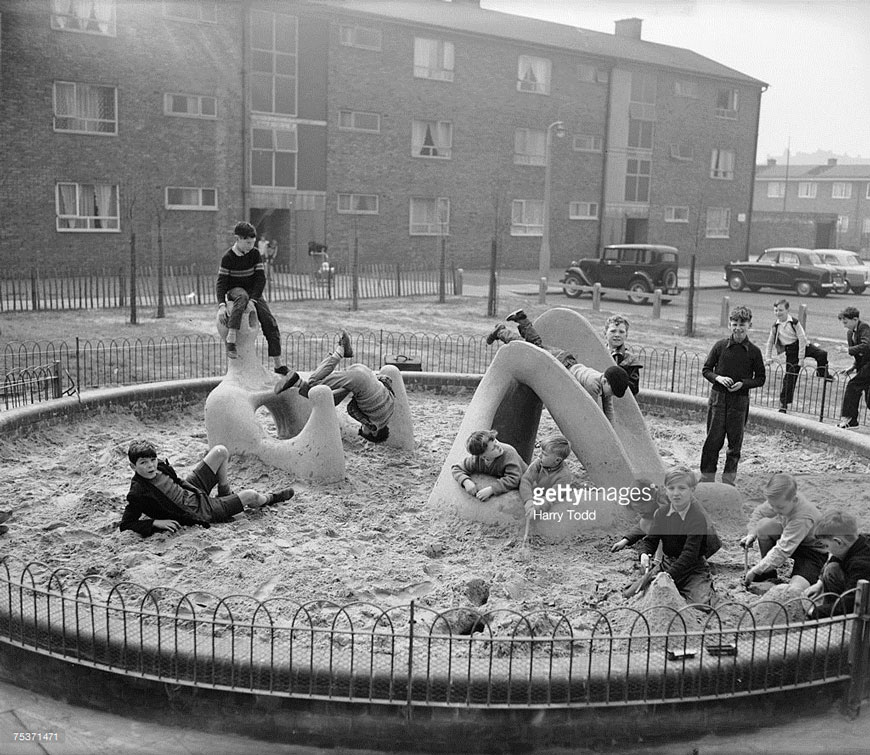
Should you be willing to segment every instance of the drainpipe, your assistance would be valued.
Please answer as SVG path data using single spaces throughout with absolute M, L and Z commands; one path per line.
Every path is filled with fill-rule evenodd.
M 752 218 L 753 211 L 756 171 L 756 164 L 758 137 L 758 133 L 760 121 L 761 95 L 768 89 L 766 84 L 758 91 L 758 100 L 752 156 L 749 202 L 747 218 L 745 248 L 744 247 L 743 259 L 747 261 L 749 260 Z M 786 183 L 786 193 L 787 191 L 787 181 Z
M 607 179 L 609 137 L 609 127 L 611 115 L 612 79 L 612 66 L 608 71 L 608 80 L 604 130 L 603 142 L 602 149 L 603 153 L 602 160 L 602 169 L 601 188 L 599 206 L 599 220 L 597 232 L 597 237 L 595 253 L 596 257 L 600 255 L 600 251 L 602 247 L 603 235 L 603 225 L 605 221 L 605 210 Z

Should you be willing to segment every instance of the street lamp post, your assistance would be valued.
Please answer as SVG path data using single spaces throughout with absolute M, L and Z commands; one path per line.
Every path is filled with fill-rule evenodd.
M 539 302 L 545 304 L 548 281 L 550 273 L 551 259 L 549 240 L 550 223 L 551 163 L 551 148 L 553 131 L 560 138 L 565 135 L 564 122 L 556 121 L 547 126 L 545 145 L 545 166 L 542 237 L 539 259 Z

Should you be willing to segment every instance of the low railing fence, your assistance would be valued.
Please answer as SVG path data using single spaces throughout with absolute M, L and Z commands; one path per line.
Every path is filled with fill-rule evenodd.
M 78 390 L 161 381 L 219 376 L 227 371 L 224 346 L 216 336 L 193 335 L 168 338 L 91 340 L 77 338 L 72 342 L 32 342 L 10 343 L 3 348 L 3 371 L 7 381 L 22 371 L 37 369 L 39 365 L 55 364 L 69 382 L 63 392 L 65 396 Z M 381 330 L 353 334 L 355 359 L 375 369 L 397 354 L 419 360 L 422 371 L 435 372 L 483 374 L 499 346 L 487 345 L 483 337 L 400 332 Z M 703 397 L 708 395 L 710 386 L 701 373 L 705 355 L 676 349 L 640 348 L 634 349 L 644 366 L 641 372 L 641 388 Z M 820 419 L 838 417 L 846 380 L 837 375 L 832 383 L 816 377 L 813 369 L 808 367 L 801 370 L 790 411 Z M 285 336 L 283 348 L 289 364 L 300 371 L 313 370 L 337 343 L 337 334 L 309 334 L 293 330 Z M 750 392 L 754 406 L 778 408 L 785 368 L 780 362 L 769 367 L 766 385 Z M 0 402 L 7 408 L 57 397 L 49 392 L 34 391 L 26 401 L 20 396 Z M 258 338 L 258 352 L 266 364 L 265 344 Z M 867 407 L 859 419 L 866 424 Z
M 706 700 L 825 685 L 845 686 L 850 705 L 858 706 L 867 689 L 867 582 L 858 587 L 857 612 L 812 622 L 799 621 L 806 598 L 782 603 L 763 600 L 751 608 L 731 602 L 706 613 L 670 607 L 587 609 L 573 616 L 549 609 L 523 614 L 515 611 L 456 608 L 441 611 L 415 602 L 386 608 L 363 602 L 341 605 L 325 599 L 300 603 L 279 597 L 263 601 L 245 595 L 222 597 L 126 583 L 114 584 L 96 575 L 84 577 L 31 562 L 18 572 L 6 558 L 0 564 L 0 639 L 75 662 L 164 681 L 310 698 L 390 704 L 477 707 L 567 707 Z

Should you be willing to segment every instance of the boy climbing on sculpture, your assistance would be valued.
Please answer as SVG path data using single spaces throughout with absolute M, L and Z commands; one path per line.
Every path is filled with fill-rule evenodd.
M 466 441 L 466 447 L 470 455 L 461 462 L 452 466 L 452 473 L 454 478 L 466 492 L 482 501 L 518 488 L 523 474 L 528 466 L 513 446 L 497 441 L 497 430 L 480 430 L 472 433 Z M 485 474 L 498 479 L 490 485 L 480 488 L 471 478 L 471 474 Z
M 199 525 L 207 527 L 212 523 L 226 522 L 245 509 L 257 509 L 263 506 L 287 501 L 295 495 L 292 487 L 266 494 L 248 488 L 234 493 L 229 483 L 227 469 L 229 453 L 225 446 L 215 445 L 184 479 L 179 477 L 167 460 L 158 460 L 156 448 L 150 441 L 136 440 L 128 448 L 128 459 L 134 472 L 120 526 L 120 531 L 133 530 L 145 538 L 159 531 L 174 533 L 184 526 Z M 217 485 L 217 497 L 209 495 Z
M 601 372 L 578 362 L 574 355 L 564 350 L 544 345 L 542 339 L 522 309 L 509 314 L 506 320 L 516 322 L 520 336 L 528 342 L 551 353 L 572 375 L 596 402 L 600 401 L 603 412 L 612 425 L 614 421 L 612 397 L 622 398 L 630 385 L 629 374 L 621 367 L 614 365 Z M 488 345 L 497 340 L 508 343 L 519 338 L 507 330 L 500 322 L 487 337 Z
M 325 385 L 332 389 L 334 401 L 336 405 L 349 395 L 353 396 L 347 406 L 347 413 L 360 423 L 359 436 L 377 444 L 389 438 L 388 424 L 393 414 L 395 399 L 391 381 L 388 377 L 374 373 L 370 368 L 362 364 L 352 364 L 345 370 L 336 370 L 342 359 L 353 357 L 353 351 L 349 335 L 346 331 L 341 331 L 338 347 L 329 354 L 307 380 L 302 380 L 297 372 L 291 372 L 279 381 L 275 388 L 277 394 L 295 387 L 301 396 L 307 397 L 311 387 L 318 385 Z
M 519 486 L 520 497 L 523 502 L 526 517 L 534 517 L 536 511 L 548 511 L 553 505 L 540 497 L 548 490 L 557 490 L 562 486 L 570 486 L 573 481 L 573 475 L 565 463 L 571 452 L 570 442 L 562 434 L 554 433 L 543 438 L 540 443 L 540 456 L 532 462 L 522 475 Z

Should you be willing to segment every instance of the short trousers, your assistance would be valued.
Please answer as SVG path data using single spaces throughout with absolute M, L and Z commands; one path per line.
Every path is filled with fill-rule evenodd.
M 209 497 L 211 492 L 218 483 L 218 479 L 217 475 L 205 461 L 200 461 L 186 476 L 186 481 L 200 489 Z M 238 495 L 234 493 L 229 495 L 214 497 L 224 505 L 232 503 L 238 503 L 239 508 L 243 506 L 242 502 Z

